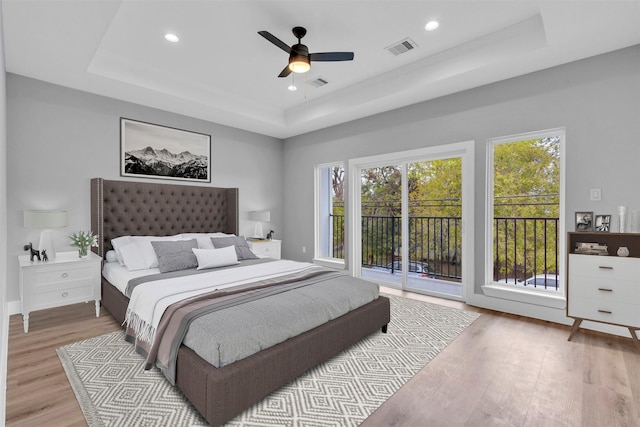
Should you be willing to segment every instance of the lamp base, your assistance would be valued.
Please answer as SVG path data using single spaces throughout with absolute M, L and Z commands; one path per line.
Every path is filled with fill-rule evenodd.
M 41 232 L 39 245 L 38 248 L 40 252 L 41 256 L 43 256 L 43 251 L 46 251 L 46 255 L 49 260 L 54 260 L 56 256 L 54 247 L 53 242 L 52 234 L 50 230 L 45 230 Z
M 259 222 L 255 224 L 254 232 L 252 237 L 261 239 L 264 238 L 263 228 L 262 227 L 262 223 Z

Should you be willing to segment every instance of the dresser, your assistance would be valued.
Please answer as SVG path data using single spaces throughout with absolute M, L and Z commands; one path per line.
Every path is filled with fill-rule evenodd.
M 92 252 L 85 258 L 79 258 L 77 250 L 67 252 L 57 252 L 55 260 L 45 261 L 31 261 L 28 255 L 19 256 L 21 310 L 23 317 L 24 332 L 27 333 L 29 328 L 29 314 L 33 311 L 95 300 L 96 317 L 99 317 L 101 293 L 101 258 Z
M 260 256 L 273 258 L 277 259 L 281 259 L 281 240 L 248 240 L 248 244 L 250 248 L 256 255 Z
M 569 233 L 568 244 L 567 316 L 573 318 L 574 322 L 569 335 L 569 341 L 577 333 L 583 320 L 586 320 L 621 326 L 628 328 L 637 350 L 640 350 L 640 344 L 636 332 L 640 327 L 640 234 L 624 233 L 577 233 Z M 609 256 L 576 254 L 575 247 L 578 242 L 583 243 L 587 242 L 607 244 Z M 617 251 L 622 245 L 629 249 L 629 257 L 616 256 Z

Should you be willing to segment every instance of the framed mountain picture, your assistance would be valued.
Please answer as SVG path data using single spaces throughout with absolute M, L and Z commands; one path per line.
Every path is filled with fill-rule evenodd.
M 167 127 L 125 118 L 121 118 L 121 176 L 153 178 L 188 181 L 205 182 L 211 182 L 211 136 L 205 134 Z

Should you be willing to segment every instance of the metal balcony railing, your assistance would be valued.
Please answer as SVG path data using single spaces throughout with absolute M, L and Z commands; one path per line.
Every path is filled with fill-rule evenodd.
M 559 286 L 558 269 L 559 261 L 559 240 L 558 218 L 518 218 L 496 217 L 494 221 L 494 280 L 504 283 L 519 286 L 557 290 Z M 409 240 L 408 244 L 409 270 L 431 277 L 447 280 L 459 281 L 461 277 L 461 217 L 409 217 Z M 362 266 L 370 268 L 383 268 L 393 272 L 400 266 L 401 256 L 401 218 L 392 216 L 362 216 Z M 344 215 L 334 213 L 331 217 L 333 236 L 333 258 L 344 258 Z

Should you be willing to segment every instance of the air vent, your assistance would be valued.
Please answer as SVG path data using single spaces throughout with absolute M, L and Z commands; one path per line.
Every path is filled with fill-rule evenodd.
M 387 50 L 391 53 L 396 56 L 407 52 L 415 48 L 417 48 L 417 44 L 409 38 L 403 40 L 385 48 Z
M 321 77 L 319 77 L 312 80 L 306 82 L 309 84 L 309 85 L 317 88 L 325 85 L 328 84 L 328 81 Z

